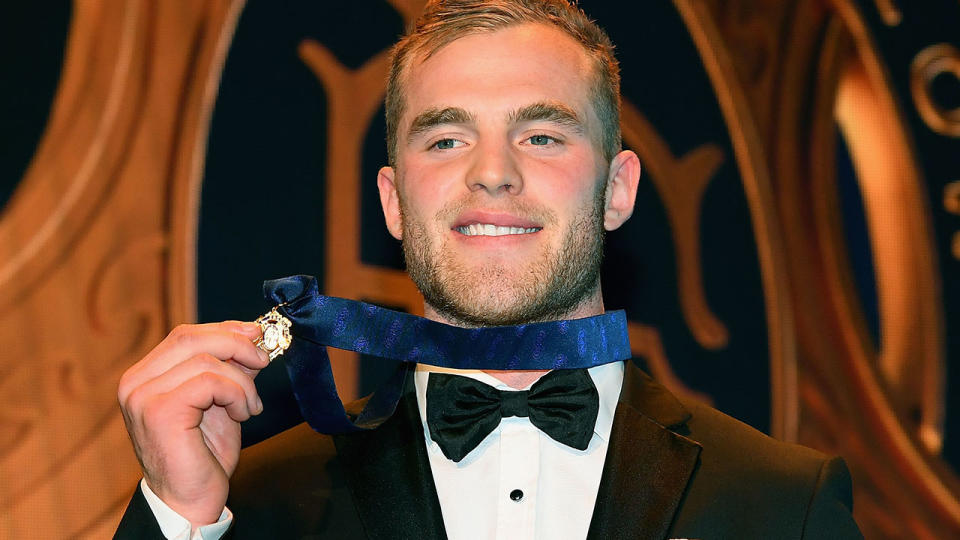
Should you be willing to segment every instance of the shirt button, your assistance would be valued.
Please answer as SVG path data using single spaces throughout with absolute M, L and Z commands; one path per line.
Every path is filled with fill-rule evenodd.
M 511 500 L 517 502 L 521 501 L 524 495 L 523 491 L 519 489 L 515 489 L 510 492 L 509 496 Z

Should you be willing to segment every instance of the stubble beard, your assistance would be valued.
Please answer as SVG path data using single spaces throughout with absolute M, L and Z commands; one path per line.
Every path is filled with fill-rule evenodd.
M 437 246 L 431 240 L 426 224 L 414 218 L 402 197 L 400 202 L 403 219 L 403 249 L 408 272 L 429 305 L 448 321 L 464 326 L 489 326 L 512 325 L 562 319 L 595 295 L 601 285 L 599 280 L 605 233 L 603 226 L 604 192 L 605 182 L 599 181 L 591 207 L 577 215 L 564 233 L 560 248 L 554 252 L 546 244 L 534 260 L 519 269 L 496 263 L 481 267 L 463 265 L 452 256 L 445 239 Z M 453 215 L 463 204 L 455 204 L 443 209 L 436 217 L 438 223 L 446 223 L 443 217 Z

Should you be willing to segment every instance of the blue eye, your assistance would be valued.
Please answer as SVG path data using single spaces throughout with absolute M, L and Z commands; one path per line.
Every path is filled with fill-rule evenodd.
M 440 150 L 445 150 L 452 149 L 458 146 L 459 141 L 452 139 L 448 138 L 446 139 L 442 139 L 434 143 L 433 147 Z
M 540 146 L 544 146 L 548 145 L 556 140 L 554 138 L 546 135 L 535 135 L 528 138 L 528 141 L 533 145 Z

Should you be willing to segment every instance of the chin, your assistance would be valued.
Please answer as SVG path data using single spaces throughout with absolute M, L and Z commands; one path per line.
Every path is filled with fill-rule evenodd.
M 477 287 L 477 281 L 471 281 L 448 289 L 434 300 L 440 305 L 435 306 L 439 312 L 459 323 L 477 326 L 489 326 L 510 325 L 526 323 L 541 302 L 539 295 L 531 294 L 533 287 Z
M 595 287 L 580 290 L 580 295 L 557 294 L 541 282 L 532 283 L 527 286 L 495 287 L 486 287 L 478 288 L 473 281 L 473 287 L 456 287 L 431 291 L 438 294 L 425 295 L 427 301 L 436 312 L 453 324 L 464 326 L 501 326 L 526 324 L 567 318 L 592 299 L 595 291 L 599 291 L 599 282 Z

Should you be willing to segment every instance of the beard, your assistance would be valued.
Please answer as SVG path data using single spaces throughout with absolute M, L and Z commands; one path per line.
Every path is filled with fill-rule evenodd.
M 563 233 L 559 248 L 554 250 L 546 244 L 532 260 L 521 264 L 514 260 L 489 262 L 482 266 L 469 266 L 456 259 L 445 237 L 437 245 L 432 240 L 425 222 L 416 219 L 401 197 L 400 202 L 403 228 L 402 245 L 408 273 L 428 304 L 446 319 L 464 326 L 489 326 L 512 325 L 562 319 L 598 292 L 605 234 L 603 223 L 606 183 L 599 180 L 592 205 L 575 216 Z M 547 225 L 557 222 L 551 213 L 515 203 L 509 210 L 516 215 L 535 217 L 538 222 Z M 466 200 L 448 205 L 435 216 L 436 223 L 448 223 L 466 206 Z

